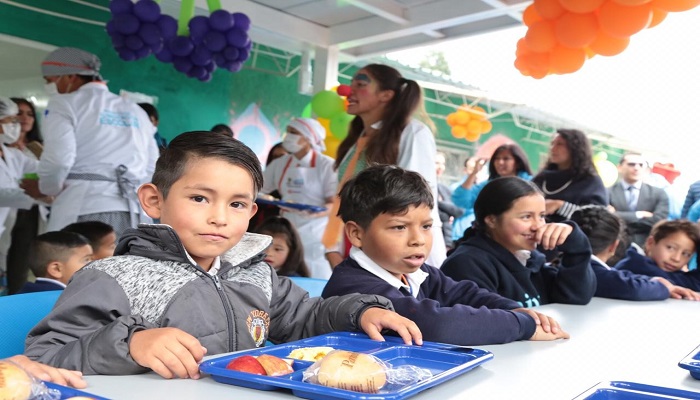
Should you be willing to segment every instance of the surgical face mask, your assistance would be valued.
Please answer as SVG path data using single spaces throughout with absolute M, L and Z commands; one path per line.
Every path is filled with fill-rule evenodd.
M 1 125 L 3 131 L 0 137 L 3 143 L 8 144 L 16 143 L 20 136 L 21 132 L 21 125 L 17 121 L 13 123 L 5 123 Z
M 300 144 L 301 135 L 287 133 L 284 138 L 282 142 L 282 147 L 290 153 L 294 153 L 298 152 L 303 149 L 303 144 Z
M 49 82 L 51 83 L 47 83 L 44 85 L 44 89 L 46 93 L 49 97 L 53 96 L 58 95 L 60 94 L 57 87 L 56 82 Z

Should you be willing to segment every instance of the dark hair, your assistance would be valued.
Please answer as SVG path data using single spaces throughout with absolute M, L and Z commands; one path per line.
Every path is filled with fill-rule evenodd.
M 606 207 L 595 205 L 589 205 L 581 208 L 573 213 L 571 220 L 577 223 L 589 240 L 593 254 L 599 254 L 611 245 L 618 239 L 621 243 L 625 243 L 625 225 L 622 219 L 616 215 L 608 211 Z
M 64 231 L 53 231 L 39 235 L 32 241 L 29 251 L 28 263 L 29 267 L 36 277 L 46 277 L 48 264 L 55 261 L 66 262 L 73 252 L 73 249 L 85 246 L 90 244 L 89 240 L 83 236 L 77 233 Z
M 274 154 L 276 150 L 280 148 L 284 149 L 283 145 L 282 147 L 282 142 L 280 142 L 271 147 L 270 151 L 268 153 L 266 161 L 266 166 L 267 166 L 273 161 L 277 158 L 281 157 L 279 156 L 275 157 Z M 286 150 L 285 148 L 285 152 L 287 152 Z
M 250 174 L 253 181 L 255 194 L 262 188 L 263 179 L 261 165 L 255 153 L 243 143 L 235 138 L 206 131 L 192 131 L 183 133 L 174 138 L 158 159 L 152 179 L 152 183 L 156 186 L 165 198 L 173 184 L 182 176 L 189 161 L 194 158 L 216 158 L 242 168 Z
M 520 172 L 525 172 L 530 175 L 532 174 L 529 164 L 529 160 L 521 147 L 514 143 L 500 145 L 494 152 L 489 163 L 489 179 L 492 180 L 499 177 L 498 173 L 496 171 L 495 164 L 492 160 L 500 153 L 506 151 L 511 153 L 515 160 L 515 168 L 516 174 Z
M 498 216 L 506 212 L 512 207 L 514 202 L 520 198 L 536 194 L 543 195 L 539 188 L 533 182 L 517 177 L 499 177 L 488 182 L 483 188 L 476 198 L 474 205 L 474 209 L 475 219 L 472 225 L 474 229 L 468 229 L 461 240 L 466 239 L 474 235 L 477 230 L 486 234 L 486 217 L 491 215 Z
M 618 165 L 623 165 L 628 157 L 631 156 L 638 156 L 643 158 L 643 156 L 641 153 L 633 152 L 626 152 L 628 153 L 624 153 L 622 157 L 620 159 Z M 647 160 L 645 158 L 643 161 L 646 167 L 649 167 L 649 164 Z
M 679 219 L 677 220 L 663 220 L 656 223 L 652 228 L 649 235 L 657 243 L 665 238 L 678 232 L 682 232 L 694 243 L 696 253 L 700 248 L 700 229 L 697 223 L 684 219 Z
M 569 151 L 571 158 L 571 164 L 572 178 L 577 181 L 585 178 L 589 176 L 599 176 L 593 163 L 592 154 L 592 150 L 590 142 L 586 135 L 582 131 L 574 129 L 558 129 L 556 133 L 563 138 Z M 550 162 L 545 169 L 548 170 L 557 170 L 559 166 Z
M 109 224 L 99 221 L 82 221 L 70 224 L 61 229 L 60 231 L 77 233 L 83 236 L 89 240 L 93 250 L 96 250 L 100 245 L 101 240 L 108 235 L 115 232 L 114 228 Z
M 234 133 L 232 129 L 229 126 L 225 124 L 216 124 L 211 128 L 211 132 L 223 134 L 233 137 Z
M 278 275 L 287 276 L 297 274 L 303 277 L 310 277 L 310 272 L 304 260 L 303 246 L 301 240 L 297 231 L 290 221 L 283 217 L 277 216 L 273 216 L 265 219 L 255 230 L 256 233 L 265 234 L 272 236 L 277 235 L 284 235 L 287 245 L 289 248 L 289 253 L 284 263 L 277 272 Z
M 384 213 L 397 214 L 405 213 L 411 205 L 417 207 L 424 205 L 432 210 L 433 204 L 433 194 L 428 184 L 420 174 L 390 165 L 373 165 L 362 171 L 344 184 L 340 192 L 340 204 L 338 214 L 344 222 L 353 221 L 364 229 L 368 228 L 372 221 L 379 215 Z
M 35 142 L 43 143 L 43 138 L 40 131 L 40 127 L 38 122 L 38 118 L 35 106 L 31 102 L 26 99 L 22 98 L 16 98 L 14 97 L 10 99 L 18 105 L 18 106 L 23 104 L 29 107 L 34 115 L 35 120 L 33 125 L 30 131 L 28 131 L 25 137 L 26 142 L 37 141 Z
M 148 116 L 156 121 L 159 121 L 159 114 L 156 108 L 156 107 L 149 103 L 138 103 L 139 106 L 146 112 Z
M 377 82 L 379 90 L 394 90 L 394 96 L 387 105 L 382 120 L 382 125 L 378 132 L 368 140 L 365 150 L 365 157 L 368 163 L 389 164 L 396 164 L 398 157 L 400 137 L 404 129 L 408 124 L 412 115 L 422 103 L 423 99 L 421 88 L 415 81 L 403 78 L 397 70 L 389 66 L 381 64 L 369 64 L 362 68 Z M 350 149 L 357 141 L 365 127 L 361 117 L 356 116 L 351 122 L 348 134 L 338 147 L 335 168 L 337 169 Z

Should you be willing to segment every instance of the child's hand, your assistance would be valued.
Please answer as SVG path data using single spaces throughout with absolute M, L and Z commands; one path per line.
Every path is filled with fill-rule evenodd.
M 56 368 L 51 366 L 34 361 L 23 355 L 15 355 L 6 359 L 24 368 L 23 369 L 33 376 L 44 381 L 48 381 L 65 386 L 69 386 L 80 389 L 85 388 L 88 384 L 83 380 L 82 372 L 60 368 Z
M 538 325 L 534 334 L 529 340 L 534 341 L 549 341 L 559 339 L 569 339 L 570 335 L 564 331 L 560 330 L 556 333 L 548 333 L 543 330 L 541 326 Z
M 574 229 L 569 225 L 561 223 L 548 223 L 538 229 L 536 235 L 537 242 L 540 243 L 545 250 L 552 250 L 557 246 L 563 244 L 566 239 Z
M 384 329 L 389 329 L 398 333 L 403 339 L 405 343 L 410 345 L 414 342 L 418 345 L 422 345 L 422 335 L 417 325 L 412 321 L 392 311 L 376 307 L 371 307 L 364 311 L 360 318 L 360 324 L 362 329 L 370 338 L 375 340 L 384 341 L 384 339 L 380 332 Z
M 665 286 L 669 291 L 671 298 L 678 299 L 685 299 L 689 300 L 696 301 L 700 300 L 700 294 L 690 289 L 675 285 L 668 280 L 662 277 L 654 277 L 650 280 L 657 281 Z
M 199 379 L 200 375 L 198 363 L 202 360 L 207 351 L 195 337 L 177 328 L 157 328 L 139 331 L 133 334 L 129 346 L 130 354 L 137 364 L 151 369 L 162 377 L 169 379 L 173 377 Z
M 513 311 L 525 313 L 529 315 L 534 319 L 537 326 L 542 328 L 543 332 L 549 334 L 549 333 L 556 334 L 562 331 L 562 330 L 559 324 L 555 319 L 544 314 L 539 313 L 531 309 L 527 308 L 518 308 L 511 311 Z

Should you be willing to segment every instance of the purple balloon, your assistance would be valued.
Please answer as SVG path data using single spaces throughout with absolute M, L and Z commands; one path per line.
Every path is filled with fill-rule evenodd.
M 164 48 L 164 42 L 161 40 L 156 43 L 151 44 L 148 46 L 154 54 L 159 52 L 163 50 Z
M 218 66 L 223 68 L 225 64 L 227 61 L 225 57 L 221 53 L 217 53 L 212 56 L 212 58 L 213 62 Z
M 120 14 L 114 16 L 114 26 L 117 31 L 122 34 L 127 35 L 133 34 L 137 32 L 140 26 L 140 22 L 138 18 L 131 14 Z
M 237 28 L 247 32 L 250 28 L 251 22 L 250 18 L 245 14 L 238 12 L 237 12 L 232 15 L 234 22 L 234 26 Z
M 247 33 L 237 28 L 229 30 L 226 36 L 228 44 L 232 46 L 240 48 L 245 46 L 249 39 Z
M 191 70 L 193 66 L 189 59 L 185 57 L 175 57 L 173 60 L 173 64 L 175 69 L 183 73 L 187 73 Z
M 212 79 L 212 75 L 211 73 L 207 73 L 204 77 L 198 79 L 203 82 L 208 82 Z
M 190 71 L 191 74 L 196 78 L 204 77 L 207 73 L 206 69 L 202 66 L 194 66 Z
M 171 63 L 173 60 L 173 56 L 171 52 L 164 46 L 163 46 L 161 50 L 157 52 L 154 52 L 156 59 L 164 63 Z
M 226 67 L 230 72 L 237 72 L 241 70 L 243 65 L 241 62 L 235 61 L 228 61 Z
M 246 50 L 250 51 L 253 45 L 253 44 L 252 40 L 249 40 L 244 47 Z
M 150 47 L 146 46 L 144 46 L 134 52 L 136 53 L 136 59 L 139 59 L 147 57 L 151 52 L 151 51 Z
M 250 52 L 244 48 L 240 49 L 239 50 L 239 56 L 237 61 L 241 62 L 241 63 L 246 61 L 248 59 L 249 55 Z
M 227 60 L 234 61 L 238 60 L 240 53 L 238 48 L 231 46 L 224 48 L 223 55 Z
M 212 29 L 222 32 L 226 32 L 234 26 L 234 20 L 232 15 L 227 11 L 223 9 L 219 9 L 210 14 L 209 20 L 209 24 Z
M 203 45 L 199 45 L 195 47 L 195 48 L 190 57 L 193 64 L 201 67 L 211 62 L 212 56 L 211 52 Z
M 188 24 L 190 32 L 190 36 L 195 44 L 199 44 L 210 29 L 208 20 L 209 21 L 208 17 L 202 16 L 195 16 L 190 20 Z
M 215 69 L 216 71 L 216 66 L 212 61 L 204 66 L 205 70 L 209 73 L 212 73 Z
M 157 22 L 162 37 L 167 40 L 176 36 L 178 27 L 177 22 L 174 18 L 168 15 L 161 15 Z
M 105 27 L 107 33 L 111 36 L 118 32 L 115 26 L 113 19 L 110 19 L 107 23 Z
M 161 15 L 161 10 L 159 4 L 152 0 L 139 0 L 134 6 L 133 12 L 141 21 L 148 22 L 156 22 Z
M 160 34 L 160 30 L 156 24 L 152 23 L 143 23 L 140 28 L 138 34 L 141 39 L 145 43 L 150 45 L 163 41 Z
M 136 59 L 136 56 L 135 52 L 127 48 L 121 48 L 117 50 L 120 58 L 125 61 L 132 61 Z
M 168 42 L 168 47 L 170 51 L 173 55 L 181 57 L 185 57 L 189 55 L 194 49 L 194 45 L 189 37 L 181 36 L 176 36 Z
M 133 4 L 131 0 L 112 0 L 109 4 L 109 8 L 113 15 L 131 13 L 133 8 Z
M 125 36 L 118 33 L 115 33 L 115 34 L 111 36 L 113 46 L 115 49 L 126 46 L 125 41 Z
M 222 50 L 226 47 L 227 43 L 225 35 L 223 33 L 216 31 L 209 31 L 205 36 L 203 42 L 208 49 L 213 52 L 218 52 Z
M 144 47 L 144 43 L 138 36 L 134 35 L 131 35 L 126 37 L 125 42 L 126 47 L 132 50 L 136 51 Z

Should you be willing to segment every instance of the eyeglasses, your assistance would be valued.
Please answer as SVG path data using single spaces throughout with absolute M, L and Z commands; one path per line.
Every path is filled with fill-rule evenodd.
M 628 162 L 627 161 L 626 166 L 631 167 L 639 166 L 640 168 L 645 166 L 645 163 L 641 162 L 636 162 L 638 163 L 632 162 Z

